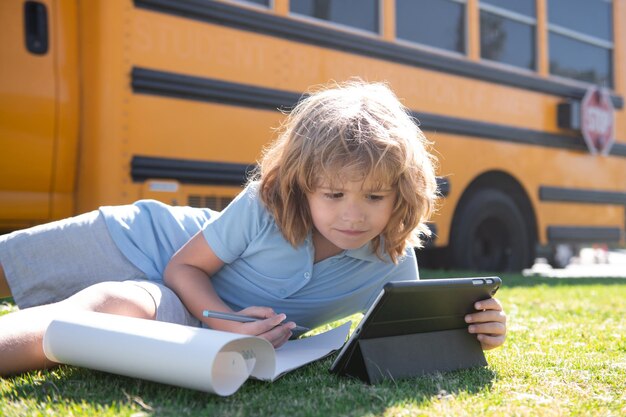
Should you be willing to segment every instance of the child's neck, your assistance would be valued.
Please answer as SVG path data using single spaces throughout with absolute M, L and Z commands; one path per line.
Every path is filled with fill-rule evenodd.
M 332 243 L 322 235 L 315 229 L 314 229 L 312 234 L 312 238 L 314 250 L 314 263 L 316 263 L 336 255 L 342 252 L 343 250 Z

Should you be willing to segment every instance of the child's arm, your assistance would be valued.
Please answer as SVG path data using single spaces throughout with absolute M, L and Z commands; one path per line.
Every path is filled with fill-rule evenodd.
M 214 329 L 246 334 L 257 335 L 268 339 L 276 348 L 288 340 L 295 323 L 290 322 L 280 325 L 285 319 L 285 314 L 276 314 L 270 307 L 249 307 L 239 312 L 242 314 L 265 319 L 260 321 L 247 323 L 240 323 L 232 321 L 204 318 L 202 314 L 203 310 L 210 310 L 226 312 L 232 312 L 215 291 L 210 279 L 224 264 L 215 254 L 206 241 L 201 231 L 182 247 L 171 259 L 164 272 L 164 283 L 175 292 L 193 315 Z
M 464 319 L 469 325 L 468 329 L 470 333 L 477 334 L 477 337 L 480 342 L 483 349 L 487 350 L 502 346 L 506 337 L 506 316 L 499 301 L 493 297 L 476 303 L 475 306 L 477 313 L 468 314 Z

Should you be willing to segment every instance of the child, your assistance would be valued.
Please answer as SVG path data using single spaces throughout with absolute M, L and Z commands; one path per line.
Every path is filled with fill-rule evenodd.
M 6 280 L 20 311 L 0 317 L 0 376 L 53 365 L 44 356 L 41 344 L 46 327 L 59 311 L 90 310 L 258 335 L 280 347 L 291 335 L 295 323 L 311 328 L 366 309 L 387 281 L 419 279 L 413 246 L 420 246 L 418 233 L 429 234 L 425 225 L 437 197 L 433 158 L 427 151 L 428 142 L 393 93 L 385 85 L 353 82 L 316 92 L 300 102 L 285 121 L 277 141 L 264 154 L 255 177 L 225 211 L 168 206 L 155 201 L 140 201 L 132 205 L 111 207 L 0 237 L 0 289 Z M 484 349 L 494 348 L 505 342 L 506 318 L 498 301 L 491 299 L 478 303 L 476 313 L 468 315 L 469 331 L 476 334 Z M 201 317 L 204 309 L 241 313 L 264 319 L 250 324 Z

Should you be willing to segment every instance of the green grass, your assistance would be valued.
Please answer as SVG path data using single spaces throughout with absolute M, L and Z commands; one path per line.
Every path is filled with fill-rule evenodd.
M 297 370 L 273 383 L 247 381 L 235 395 L 224 398 L 200 392 L 82 369 L 64 366 L 51 371 L 30 373 L 16 377 L 0 379 L 0 416 L 221 416 L 411 416 L 415 415 L 436 416 L 626 416 L 626 279 L 563 279 L 525 278 L 519 275 L 502 275 L 504 286 L 497 295 L 506 308 L 509 320 L 508 339 L 503 347 L 487 353 L 488 367 L 427 376 L 369 386 L 357 381 L 329 374 L 327 370 L 334 356 Z M 435 277 L 443 275 L 463 276 L 471 274 L 422 271 L 422 277 Z M 14 308 L 10 305 L 0 306 L 0 314 L 6 314 Z

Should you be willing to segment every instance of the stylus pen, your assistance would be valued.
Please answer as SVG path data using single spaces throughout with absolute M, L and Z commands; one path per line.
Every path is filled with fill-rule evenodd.
M 203 316 L 209 318 L 213 318 L 234 321 L 243 323 L 259 321 L 264 320 L 264 319 L 228 313 L 214 311 L 208 310 L 203 310 Z M 301 326 L 297 326 L 291 330 L 298 333 L 304 333 L 309 331 L 311 329 Z

